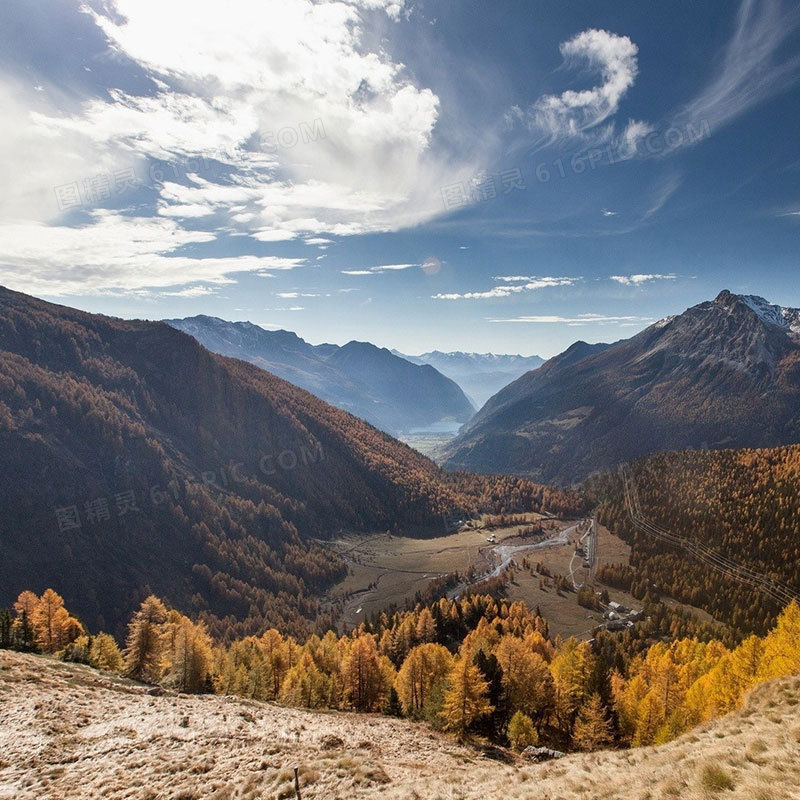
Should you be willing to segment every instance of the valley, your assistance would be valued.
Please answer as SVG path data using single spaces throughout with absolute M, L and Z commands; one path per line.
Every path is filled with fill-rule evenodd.
M 606 590 L 611 600 L 626 608 L 641 608 L 642 603 L 627 592 L 598 581 L 594 576 L 598 567 L 628 564 L 631 547 L 602 525 L 594 524 L 593 548 L 588 569 L 583 556 L 576 556 L 576 548 L 581 542 L 587 547 L 589 526 L 585 520 L 558 521 L 536 514 L 524 515 L 527 523 L 542 522 L 544 533 L 535 537 L 519 536 L 523 526 L 517 524 L 499 528 L 465 527 L 456 533 L 428 539 L 384 532 L 368 535 L 349 535 L 325 544 L 347 565 L 347 577 L 330 590 L 327 600 L 341 609 L 336 625 L 340 632 L 350 631 L 388 608 L 404 606 L 427 593 L 432 584 L 457 574 L 462 577 L 444 585 L 447 598 L 455 598 L 472 586 L 477 592 L 487 580 L 502 577 L 505 582 L 503 596 L 512 602 L 523 602 L 531 609 L 538 608 L 548 621 L 552 635 L 590 639 L 595 629 L 606 623 L 601 610 L 588 610 L 578 604 L 576 590 L 586 584 L 598 591 Z M 706 623 L 713 618 L 701 609 L 665 597 L 661 599 L 670 608 L 686 611 Z M 565 577 L 571 589 L 560 590 L 553 579 L 558 576 Z
M 800 182 L 800 4 L 791 0 L 744 0 L 674 4 L 437 0 L 10 0 L 0 3 L 0 94 L 4 111 L 0 207 L 0 800 L 800 800 L 800 291 L 797 277 Z

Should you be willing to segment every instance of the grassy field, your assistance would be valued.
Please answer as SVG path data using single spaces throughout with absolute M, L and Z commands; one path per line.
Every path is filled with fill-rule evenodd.
M 485 529 L 465 529 L 458 533 L 425 539 L 383 533 L 368 537 L 346 536 L 330 544 L 348 563 L 348 577 L 332 591 L 332 598 L 345 597 L 344 608 L 339 623 L 340 631 L 348 630 L 392 604 L 402 606 L 437 577 L 456 572 L 465 575 L 471 566 L 478 575 L 485 575 L 500 561 L 493 551 L 496 546 L 522 545 L 536 540 L 519 538 L 519 525 L 490 531 Z M 538 607 L 550 624 L 552 635 L 590 637 L 594 629 L 602 622 L 602 614 L 579 607 L 575 591 L 558 592 L 548 574 L 569 577 L 572 563 L 574 581 L 579 585 L 586 581 L 597 590 L 607 589 L 612 599 L 628 607 L 641 608 L 641 603 L 628 594 L 603 585 L 591 578 L 580 557 L 573 557 L 581 530 L 573 530 L 578 521 L 543 520 L 546 540 L 566 530 L 569 534 L 562 544 L 551 544 L 513 559 L 517 565 L 508 588 L 509 599 L 525 601 L 531 609 Z M 602 526 L 598 526 L 595 567 L 604 564 L 628 563 L 630 547 Z M 691 607 L 700 618 L 711 620 L 710 615 Z M 542 518 L 531 513 L 527 518 L 531 523 Z M 535 572 L 536 563 L 542 564 L 543 575 Z M 496 543 L 486 541 L 490 535 L 495 535 Z
M 304 800 L 490 800 L 713 800 L 797 800 L 800 783 L 800 676 L 761 685 L 750 694 L 743 710 L 698 728 L 662 747 L 577 754 L 539 766 L 515 758 L 503 764 L 424 726 L 399 719 L 343 712 L 312 712 L 231 697 L 176 695 L 150 696 L 147 688 L 77 664 L 62 664 L 46 658 L 0 651 L 0 800 L 294 800 L 294 767 Z

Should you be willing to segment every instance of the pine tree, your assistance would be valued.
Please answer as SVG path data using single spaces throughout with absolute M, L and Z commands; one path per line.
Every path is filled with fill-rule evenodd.
M 318 708 L 327 705 L 328 692 L 327 687 L 328 678 L 319 670 L 310 653 L 306 649 L 301 656 L 297 664 L 288 671 L 281 687 L 280 696 L 281 701 L 287 704 L 307 708 Z
M 593 694 L 581 708 L 575 723 L 573 735 L 573 744 L 578 749 L 586 751 L 593 751 L 609 745 L 614 741 L 611 731 L 611 724 L 606 715 L 606 711 L 598 694 Z
M 63 597 L 48 587 L 43 594 L 34 608 L 31 617 L 31 621 L 34 627 L 38 644 L 44 652 L 52 654 L 60 650 L 84 632 L 81 625 L 73 618 L 69 614 L 64 607 Z
M 510 634 L 503 637 L 494 652 L 503 670 L 503 684 L 510 711 L 521 711 L 530 717 L 541 721 L 552 709 L 554 701 L 554 681 L 546 663 L 538 653 L 531 652 L 524 641 Z
M 374 637 L 369 634 L 362 634 L 352 642 L 342 665 L 342 672 L 345 689 L 346 699 L 356 711 L 371 711 L 379 709 L 383 703 L 395 678 L 394 669 L 388 659 L 379 655 Z
M 143 602 L 129 624 L 126 650 L 124 655 L 125 661 L 125 673 L 131 678 L 147 683 L 157 683 L 163 675 L 163 666 L 162 661 L 164 650 L 162 638 L 167 617 L 167 611 L 162 601 L 153 595 L 149 595 Z
M 441 714 L 445 729 L 452 731 L 463 737 L 471 724 L 480 717 L 492 712 L 493 707 L 487 699 L 488 685 L 481 675 L 480 671 L 466 653 L 458 657 L 450 671 Z
M 416 627 L 416 638 L 418 642 L 425 643 L 430 643 L 435 641 L 437 632 L 436 623 L 430 610 L 426 607 L 420 613 Z
M 520 711 L 516 711 L 512 717 L 508 727 L 508 737 L 510 745 L 514 750 L 520 752 L 529 746 L 534 746 L 538 744 L 538 734 L 530 717 Z
M 35 630 L 30 621 L 29 615 L 27 610 L 23 608 L 19 615 L 15 620 L 12 630 L 13 647 L 24 652 L 31 652 L 36 650 L 36 639 Z
M 117 644 L 113 637 L 108 634 L 102 632 L 94 636 L 89 647 L 89 663 L 95 668 L 112 672 L 119 673 L 122 671 L 124 664 L 121 653 Z
M 0 609 L 0 649 L 7 649 L 11 647 L 12 643 L 12 629 L 13 621 L 10 610 L 6 608 Z
M 196 624 L 184 616 L 178 614 L 176 619 L 172 617 L 171 611 L 164 638 L 168 643 L 165 681 L 184 692 L 200 692 L 206 689 L 212 661 L 211 642 L 203 623 Z
M 800 605 L 793 600 L 784 610 L 779 617 L 775 628 L 769 633 L 764 641 L 763 654 L 759 670 L 759 679 L 763 681 L 800 672 Z
M 277 699 L 288 667 L 288 661 L 286 644 L 280 633 L 274 628 L 266 631 L 259 640 L 259 645 L 264 655 L 268 674 L 269 695 L 267 699 Z

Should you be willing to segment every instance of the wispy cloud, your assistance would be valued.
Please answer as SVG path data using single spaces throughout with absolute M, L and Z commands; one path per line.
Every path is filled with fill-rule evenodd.
M 633 274 L 631 275 L 614 275 L 610 276 L 610 280 L 614 281 L 620 284 L 628 286 L 639 286 L 648 282 L 664 280 L 674 280 L 678 277 L 674 274 Z
M 506 298 L 520 293 L 555 287 L 572 286 L 581 280 L 580 278 L 560 277 L 521 278 L 516 276 L 507 276 L 512 280 L 525 280 L 525 283 L 510 283 L 492 288 L 488 290 L 462 293 L 443 293 L 432 295 L 432 299 L 443 300 L 469 300 Z M 501 276 L 496 280 L 504 280 Z
M 352 276 L 365 276 L 379 274 L 384 272 L 401 271 L 421 266 L 422 265 L 410 263 L 408 264 L 401 264 L 379 265 L 364 269 L 359 269 L 341 270 L 341 273 Z
M 734 33 L 726 48 L 719 68 L 705 88 L 676 115 L 673 124 L 679 126 L 689 122 L 706 123 L 714 130 L 733 120 L 752 107 L 783 91 L 800 78 L 800 55 L 795 51 L 781 55 L 781 48 L 800 26 L 800 8 L 794 2 L 786 4 L 780 0 L 744 0 L 738 10 Z
M 192 298 L 212 295 L 216 293 L 216 289 L 205 286 L 195 286 L 193 287 L 188 287 L 175 291 L 166 291 L 159 293 L 163 296 L 167 296 L 187 298 Z
M 678 173 L 670 173 L 662 178 L 658 181 L 650 196 L 649 204 L 643 215 L 644 220 L 648 219 L 654 215 L 663 208 L 675 192 L 679 189 L 683 182 L 683 176 Z
M 652 322 L 652 318 L 637 316 L 616 316 L 596 314 L 582 314 L 574 317 L 568 317 L 556 315 L 528 315 L 509 318 L 489 318 L 488 321 L 495 323 L 520 323 L 543 324 L 564 324 L 570 326 L 580 326 L 592 324 L 607 325 L 636 324 Z

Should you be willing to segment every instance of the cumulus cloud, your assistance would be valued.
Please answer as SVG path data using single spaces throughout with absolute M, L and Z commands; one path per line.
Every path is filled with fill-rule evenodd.
M 0 173 L 8 186 L 26 184 L 25 197 L 4 198 L 18 222 L 0 234 L 6 241 L 1 270 L 17 289 L 53 293 L 80 286 L 81 292 L 175 284 L 185 267 L 161 235 L 172 230 L 172 240 L 212 246 L 222 234 L 239 236 L 258 253 L 267 244 L 298 239 L 323 248 L 333 242 L 329 237 L 395 230 L 441 215 L 440 186 L 475 175 L 482 157 L 449 137 L 437 146 L 433 134 L 439 118 L 439 99 L 428 87 L 417 86 L 403 64 L 392 60 L 380 43 L 404 8 L 403 0 L 231 0 L 224 6 L 187 0 L 119 0 L 82 5 L 82 13 L 104 34 L 117 69 L 94 72 L 109 84 L 93 96 L 62 96 L 48 84 L 41 93 L 0 84 L 7 124 L 0 138 Z M 141 269 L 140 243 L 120 236 L 110 269 L 95 263 L 108 231 L 108 219 L 84 206 L 65 218 L 53 199 L 53 187 L 98 173 L 133 168 L 140 179 L 150 174 L 155 159 L 168 165 L 192 163 L 193 168 L 175 176 L 168 167 L 146 194 L 127 199 L 136 208 L 137 223 L 115 222 L 153 232 L 156 269 Z M 29 237 L 70 242 L 61 256 L 62 274 L 81 273 L 82 282 L 51 274 L 47 252 L 40 267 L 28 257 L 16 262 L 25 224 Z M 255 256 L 224 259 L 194 257 L 190 270 L 220 281 L 243 264 L 263 263 Z M 115 206 L 121 219 L 128 213 L 117 198 L 91 205 L 95 210 Z M 117 81 L 125 70 L 144 76 L 140 81 Z M 151 203 L 154 220 L 144 221 Z
M 461 300 L 490 299 L 505 298 L 525 292 L 535 291 L 546 288 L 575 285 L 581 278 L 559 277 L 520 278 L 516 276 L 509 276 L 512 280 L 523 279 L 526 283 L 509 283 L 483 291 L 460 293 L 443 293 L 432 295 L 432 299 L 445 300 Z M 504 278 L 496 278 L 500 281 Z

